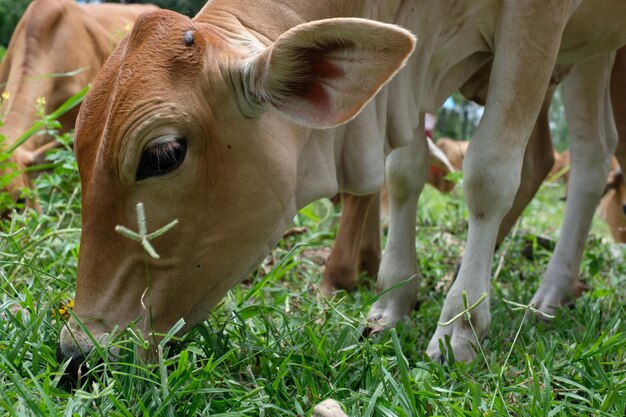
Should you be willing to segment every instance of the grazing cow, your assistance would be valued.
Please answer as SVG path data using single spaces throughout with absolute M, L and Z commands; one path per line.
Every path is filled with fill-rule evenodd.
M 584 217 L 597 187 L 600 198 L 615 140 L 607 123 L 597 123 L 581 111 L 589 103 L 599 104 L 598 117 L 606 113 L 606 79 L 611 63 L 611 53 L 626 42 L 626 2 L 574 0 L 373 1 L 211 0 L 193 20 L 165 10 L 144 15 L 100 71 L 80 111 L 75 145 L 83 192 L 83 221 L 74 312 L 97 341 L 115 326 L 126 326 L 135 321 L 142 330 L 163 332 L 183 317 L 186 331 L 203 319 L 231 287 L 253 270 L 279 239 L 299 207 L 342 190 L 356 194 L 373 194 L 383 185 L 383 152 L 389 152 L 386 166 L 391 212 L 388 242 L 378 276 L 382 289 L 389 289 L 415 275 L 415 207 L 428 173 L 428 154 L 423 125 L 424 112 L 433 111 L 487 61 L 493 60 L 485 113 L 475 133 L 464 162 L 464 187 L 470 218 L 464 262 L 443 306 L 442 323 L 463 310 L 463 293 L 471 304 L 489 292 L 491 263 L 500 225 L 513 203 L 520 180 L 524 152 L 556 62 L 575 63 L 567 80 L 575 80 L 570 94 L 578 97 L 579 107 L 568 108 L 579 158 L 573 158 L 571 183 L 580 191 L 574 218 Z M 152 241 L 161 258 L 147 259 L 141 245 L 115 233 L 115 225 L 135 225 L 135 205 L 141 200 L 146 208 L 148 232 L 177 219 L 179 225 Z M 416 279 L 383 295 L 372 308 L 368 319 L 391 325 L 412 307 L 417 289 Z M 439 326 L 427 351 L 433 357 L 440 356 L 439 340 L 448 335 L 453 353 L 460 361 L 474 358 L 472 329 L 463 318 L 450 326 Z M 535 300 L 542 311 L 548 311 L 571 293 L 573 276 L 549 269 Z M 61 332 L 59 356 L 80 361 L 81 354 L 92 349 L 91 339 L 72 318 Z M 489 300 L 471 311 L 472 328 L 483 338 L 490 323 Z M 414 31 L 420 40 L 413 56 L 414 37 L 399 27 L 362 18 L 400 24 Z M 584 225 L 571 230 L 571 242 L 578 244 Z M 556 262 L 571 261 L 572 243 Z M 406 59 L 404 69 L 389 81 Z
M 0 129 L 0 135 L 7 137 L 4 146 L 12 145 L 38 118 L 35 104 L 38 97 L 46 98 L 45 113 L 50 113 L 88 84 L 132 24 L 141 13 L 156 9 L 156 6 L 142 5 L 128 6 L 124 5 L 104 4 L 80 6 L 71 0 L 35 0 L 29 6 L 20 20 L 13 34 L 0 69 L 0 92 L 9 96 L 0 109 L 5 124 Z M 55 145 L 49 135 L 40 135 L 30 139 L 14 151 L 12 160 L 21 174 L 14 178 L 7 188 L 17 201 L 22 187 L 29 187 L 31 178 L 23 169 L 42 162 L 44 152 Z M 61 117 L 60 121 L 64 132 L 73 129 L 78 111 L 76 107 Z M 27 205 L 33 207 L 37 204 L 28 200 Z

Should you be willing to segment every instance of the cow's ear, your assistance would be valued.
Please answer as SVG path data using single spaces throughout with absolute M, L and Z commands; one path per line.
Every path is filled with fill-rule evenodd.
M 357 114 L 364 106 L 403 65 L 414 48 L 416 40 L 411 33 L 397 26 L 357 18 L 338 18 L 310 22 L 294 27 L 279 37 L 276 42 L 246 64 L 242 72 L 246 99 L 253 105 L 271 105 L 300 124 L 316 128 L 329 128 L 348 121 Z

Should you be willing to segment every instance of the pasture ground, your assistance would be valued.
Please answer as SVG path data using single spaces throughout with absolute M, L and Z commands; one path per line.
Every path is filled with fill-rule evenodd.
M 90 359 L 91 369 L 72 394 L 59 387 L 64 364 L 57 363 L 55 352 L 62 323 L 59 308 L 74 296 L 80 222 L 80 190 L 68 136 L 63 149 L 53 152 L 49 159 L 56 167 L 37 181 L 35 193 L 39 195 L 44 214 L 29 212 L 0 222 L 0 416 L 309 416 L 313 405 L 330 396 L 341 401 L 350 416 L 625 416 L 626 407 L 626 266 L 624 262 L 626 248 L 612 244 L 605 226 L 596 220 L 584 257 L 581 276 L 592 288 L 576 304 L 576 309 L 563 309 L 553 324 L 540 323 L 524 310 L 516 310 L 504 300 L 527 304 L 538 285 L 550 253 L 537 248 L 533 262 L 520 255 L 526 232 L 557 238 L 564 205 L 561 186 L 544 186 L 494 260 L 494 272 L 503 264 L 493 285 L 491 305 L 493 316 L 489 337 L 483 344 L 477 360 L 470 364 L 456 363 L 445 365 L 427 360 L 423 352 L 435 327 L 444 296 L 443 288 L 454 270 L 466 232 L 465 207 L 460 189 L 445 197 L 427 186 L 418 213 L 417 250 L 420 274 L 419 309 L 388 333 L 362 340 L 365 316 L 376 294 L 367 288 L 326 300 L 316 290 L 321 277 L 321 260 L 336 233 L 338 210 L 325 200 L 303 209 L 294 222 L 306 232 L 284 239 L 254 277 L 232 290 L 208 320 L 170 346 L 162 346 L 156 363 L 143 363 L 136 353 L 146 342 L 137 332 L 126 331 L 111 343 L 121 350 L 115 359 L 96 351 Z

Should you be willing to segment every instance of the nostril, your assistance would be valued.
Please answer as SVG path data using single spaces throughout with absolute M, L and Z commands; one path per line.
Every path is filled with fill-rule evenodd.
M 64 352 L 60 345 L 58 345 L 56 354 L 59 364 L 66 362 L 69 358 L 69 363 L 68 363 L 64 373 L 60 380 L 60 387 L 69 390 L 76 388 L 80 383 L 81 376 L 87 371 L 87 366 L 85 362 L 85 356 L 78 351 L 70 353 Z

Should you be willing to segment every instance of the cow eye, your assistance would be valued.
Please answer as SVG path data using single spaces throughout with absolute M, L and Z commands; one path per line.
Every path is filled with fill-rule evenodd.
M 142 153 L 136 175 L 137 181 L 151 177 L 164 175 L 178 168 L 182 163 L 185 157 L 187 148 L 187 142 L 185 138 L 171 136 L 155 140 L 146 146 Z

